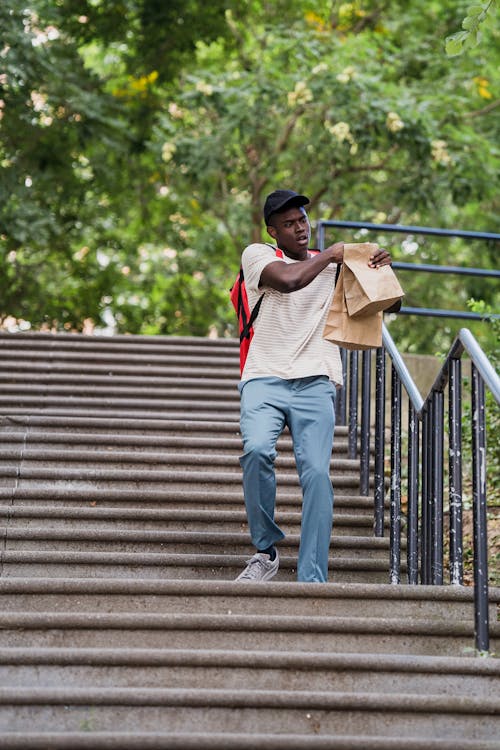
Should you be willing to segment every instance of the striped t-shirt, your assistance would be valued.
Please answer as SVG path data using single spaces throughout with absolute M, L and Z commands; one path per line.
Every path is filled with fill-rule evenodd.
M 265 244 L 255 243 L 245 248 L 242 255 L 242 263 L 250 310 L 254 307 L 260 296 L 265 293 L 254 327 L 254 334 L 242 375 L 242 381 L 260 377 L 273 376 L 285 379 L 293 379 L 326 374 L 336 385 L 342 385 L 342 368 L 339 350 L 336 345 L 324 339 L 322 335 L 335 284 L 336 264 L 329 264 L 307 287 L 288 293 L 283 293 L 268 287 L 258 287 L 263 269 L 271 262 L 291 263 L 308 261 L 294 261 L 283 254 L 283 260 L 277 257 L 273 248 Z

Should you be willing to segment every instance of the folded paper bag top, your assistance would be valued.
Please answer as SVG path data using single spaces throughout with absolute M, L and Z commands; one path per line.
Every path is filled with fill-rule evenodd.
M 389 308 L 405 295 L 395 274 L 388 264 L 375 269 L 368 266 L 369 257 L 380 247 L 375 243 L 352 243 L 344 245 L 344 256 L 343 265 L 345 301 L 349 317 L 365 316 Z

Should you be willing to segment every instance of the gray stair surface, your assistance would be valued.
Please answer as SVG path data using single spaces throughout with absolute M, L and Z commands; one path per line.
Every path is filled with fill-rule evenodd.
M 289 433 L 285 432 L 278 441 L 276 519 L 285 532 L 279 574 L 269 583 L 243 584 L 233 581 L 252 553 L 241 490 L 237 341 L 222 339 L 27 333 L 0 335 L 0 748 L 47 748 L 227 750 L 306 750 L 320 748 L 339 750 L 489 750 L 500 746 L 500 629 L 497 619 L 500 589 L 490 590 L 491 655 L 475 655 L 473 591 L 467 587 L 390 585 L 388 536 L 373 537 L 373 497 L 359 494 L 359 459 L 348 459 L 347 428 L 337 426 L 330 470 L 336 495 L 328 584 L 296 583 L 296 564 L 300 532 L 301 496 Z

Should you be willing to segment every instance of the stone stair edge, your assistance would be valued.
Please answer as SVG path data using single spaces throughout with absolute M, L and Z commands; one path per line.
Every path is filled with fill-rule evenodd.
M 163 335 L 159 334 L 150 335 L 144 334 L 132 334 L 92 335 L 80 333 L 31 331 L 33 332 L 0 332 L 0 342 L 9 342 L 18 343 L 34 341 L 40 341 L 45 347 L 48 341 L 54 344 L 80 343 L 92 345 L 96 343 L 106 345 L 117 343 L 146 344 L 156 342 L 163 344 L 177 344 L 206 345 L 215 347 L 232 345 L 234 348 L 238 348 L 239 342 L 236 337 L 224 337 L 212 338 L 200 336 Z
M 26 500 L 45 500 L 49 498 L 55 501 L 88 502 L 162 502 L 168 503 L 189 501 L 197 504 L 201 503 L 218 502 L 225 504 L 237 504 L 242 507 L 243 497 L 242 492 L 211 490 L 143 490 L 139 491 L 127 489 L 106 489 L 62 487 L 56 488 L 23 488 L 17 487 L 0 487 L 0 499 L 12 502 Z M 344 495 L 336 491 L 335 500 L 336 507 L 358 507 L 362 509 L 373 510 L 373 497 L 355 494 Z M 301 501 L 297 492 L 280 492 L 277 506 L 290 503 L 299 505 Z
M 185 419 L 181 420 L 162 417 L 145 419 L 139 416 L 131 418 L 104 418 L 100 416 L 93 417 L 83 416 L 63 416 L 44 414 L 13 414 L 9 415 L 0 415 L 0 426 L 13 424 L 26 425 L 32 428 L 42 425 L 51 426 L 65 426 L 73 428 L 88 428 L 103 427 L 107 429 L 114 428 L 150 430 L 162 429 L 167 430 L 178 429 L 186 432 L 200 430 L 213 433 L 215 425 L 216 431 L 235 432 L 239 435 L 239 418 L 225 421 L 218 420 L 212 424 L 207 420 Z M 344 436 L 348 436 L 348 426 L 338 425 L 335 433 Z M 289 432 L 284 432 L 285 437 L 289 437 Z
M 73 446 L 92 443 L 92 445 L 127 445 L 137 447 L 153 445 L 162 448 L 167 446 L 174 447 L 190 447 L 213 448 L 215 443 L 216 447 L 236 449 L 241 452 L 241 438 L 239 434 L 229 437 L 217 438 L 215 441 L 213 437 L 171 435 L 157 436 L 105 433 L 92 433 L 91 437 L 88 433 L 73 433 L 42 431 L 38 432 L 31 430 L 27 433 L 20 431 L 0 431 L 0 444 L 7 444 L 11 442 L 17 445 L 25 442 L 28 447 L 35 443 L 42 443 L 55 444 L 62 443 Z M 288 433 L 278 438 L 278 448 L 289 451 L 293 448 L 291 438 Z M 345 436 L 336 434 L 333 450 L 344 451 L 348 444 Z
M 75 391 L 91 387 L 128 389 L 139 388 L 156 388 L 194 391 L 198 390 L 217 389 L 237 392 L 238 378 L 203 377 L 177 376 L 153 376 L 148 372 L 131 371 L 130 375 L 110 373 L 106 375 L 96 375 L 82 372 L 82 366 L 78 366 L 78 374 L 74 373 L 67 375 L 49 372 L 37 373 L 20 373 L 16 377 L 13 373 L 2 370 L 0 374 L 0 383 L 2 383 L 2 391 L 6 393 L 15 392 L 19 390 L 38 392 L 43 388 L 44 392 L 55 391 Z
M 170 594 L 175 595 L 261 597 L 319 598 L 324 599 L 349 598 L 378 599 L 382 598 L 390 600 L 401 598 L 420 601 L 430 597 L 436 600 L 466 602 L 474 603 L 474 591 L 472 587 L 462 586 L 443 586 L 375 583 L 326 583 L 312 587 L 309 583 L 275 581 L 243 584 L 233 581 L 211 581 L 195 579 L 179 579 L 93 578 L 12 577 L 8 578 L 2 577 L 0 581 L 0 593 L 21 593 L 82 594 L 86 593 L 119 594 Z M 500 587 L 490 586 L 489 591 L 490 602 L 500 602 Z
M 216 531 L 189 531 L 110 529 L 103 529 L 93 526 L 66 529 L 41 527 L 37 528 L 32 527 L 26 528 L 4 526 L 0 528 L 0 533 L 5 543 L 13 540 L 30 539 L 35 540 L 84 541 L 149 542 L 166 543 L 218 544 L 249 545 L 247 533 Z M 390 541 L 387 537 L 338 535 L 332 534 L 332 548 L 379 549 L 388 550 Z M 284 543 L 288 545 L 299 545 L 300 535 L 292 533 L 286 536 Z
M 75 508 L 71 507 L 38 509 L 32 507 L 22 506 L 19 510 L 27 512 L 11 512 L 10 508 L 0 507 L 0 519 L 6 519 L 2 528 L 5 540 L 24 538 L 30 540 L 34 538 L 44 538 L 43 531 L 47 525 L 59 521 L 65 521 L 63 525 L 57 525 L 52 528 L 75 529 L 79 523 L 84 532 L 84 537 L 80 537 L 79 542 L 86 538 L 93 530 L 106 529 L 114 530 L 118 521 L 118 528 L 139 531 L 143 528 L 155 531 L 142 525 L 155 523 L 176 524 L 203 524 L 200 534 L 225 524 L 234 524 L 246 529 L 247 525 L 245 510 L 217 510 L 216 516 L 208 509 L 187 510 L 171 509 L 147 509 L 138 511 L 116 508 Z M 333 540 L 339 540 L 340 536 L 349 538 L 361 536 L 372 538 L 373 517 L 366 515 L 345 514 L 338 511 L 335 521 L 335 527 L 357 529 L 350 534 L 334 534 Z M 300 528 L 302 514 L 298 511 L 278 511 L 275 516 L 278 523 L 285 526 Z M 20 521 L 37 521 L 39 526 L 30 525 L 28 529 L 35 528 L 33 537 L 27 529 L 25 535 L 11 535 L 11 529 L 23 529 L 22 525 L 11 522 Z M 198 533 L 195 528 L 187 528 L 185 532 Z M 49 532 L 50 540 L 63 539 L 62 537 L 55 537 Z M 380 547 L 385 548 L 385 544 L 378 543 Z M 169 531 L 168 527 L 158 531 Z M 389 521 L 384 528 L 389 529 Z M 96 536 L 95 541 L 103 541 Z M 164 541 L 158 537 L 158 541 Z
M 105 362 L 86 361 L 85 372 L 94 377 L 109 379 L 110 374 L 115 378 L 139 378 L 145 375 L 149 377 L 177 381 L 193 377 L 192 367 L 175 365 L 168 362 L 163 364 L 159 363 L 155 365 L 140 363 L 142 368 L 139 373 L 137 365 L 129 365 L 125 362 L 118 362 L 112 363 L 112 372 L 110 373 L 110 364 Z M 56 379 L 82 374 L 81 363 L 77 360 L 71 361 L 61 360 L 41 361 L 10 359 L 4 359 L 2 363 L 2 379 L 7 381 L 13 378 L 26 378 L 27 373 L 42 378 Z M 239 380 L 239 371 L 237 365 L 224 367 L 204 364 L 203 375 L 199 378 L 203 382 L 212 379 L 218 380 L 225 383 L 229 380 L 236 385 Z
M 180 425 L 184 425 L 184 431 L 200 429 L 211 432 L 215 425 L 218 431 L 232 431 L 236 428 L 239 432 L 239 419 L 233 419 L 224 421 L 218 420 L 212 424 L 207 420 L 185 419 L 185 415 L 182 421 L 161 415 L 155 418 L 140 416 L 136 415 L 130 418 L 105 418 L 101 416 L 70 415 L 59 415 L 43 413 L 25 414 L 0 414 L 0 425 L 25 425 L 31 428 L 42 425 L 49 426 L 66 426 L 72 428 L 88 428 L 103 427 L 107 429 L 116 428 L 148 430 L 162 428 L 166 430 L 179 429 Z M 342 427 L 347 432 L 348 428 Z
M 468 637 L 474 632 L 472 623 L 460 621 L 452 622 L 432 617 L 398 617 L 326 615 L 301 615 L 183 613 L 133 612 L 104 613 L 94 611 L 86 613 L 42 611 L 35 612 L 19 610 L 14 612 L 0 612 L 0 627 L 4 632 L 11 629 L 32 630 L 152 630 L 171 631 L 262 632 L 275 633 L 279 627 L 279 633 L 314 633 L 362 635 L 377 633 L 379 637 L 399 635 L 438 637 Z M 493 623 L 490 629 L 492 637 L 500 636 L 500 623 Z
M 458 750 L 456 739 L 416 738 L 405 735 L 404 739 L 400 737 L 383 737 L 343 735 L 280 734 L 258 733 L 252 735 L 231 733 L 187 733 L 139 732 L 135 733 L 105 732 L 33 732 L 5 732 L 2 736 L 2 750 L 59 750 L 68 750 L 68 746 L 76 750 L 254 750 L 258 747 L 275 750 L 400 750 L 404 746 L 405 750 Z M 460 750 L 498 750 L 498 743 L 494 740 L 461 739 Z
M 4 550 L 1 555 L 2 566 L 20 564 L 55 565 L 93 565 L 100 565 L 108 567 L 132 566 L 143 566 L 160 570 L 167 566 L 175 568 L 218 569 L 242 569 L 252 552 L 249 542 L 248 552 L 244 554 L 223 554 L 203 553 L 199 554 L 159 552 L 95 552 L 91 551 L 79 552 L 67 550 Z M 388 573 L 388 563 L 383 559 L 359 556 L 355 557 L 337 556 L 334 561 L 330 558 L 329 567 L 337 571 L 358 571 Z M 295 571 L 297 562 L 296 557 L 283 555 L 280 558 L 280 569 Z M 401 572 L 406 572 L 406 562 L 401 563 Z
M 285 651 L 234 650 L 214 649 L 123 648 L 55 647 L 5 647 L 0 650 L 0 664 L 26 665 L 31 664 L 45 665 L 66 664 L 94 666 L 161 666 L 203 667 L 212 666 L 228 668 L 249 667 L 256 669 L 300 669 L 323 670 L 327 669 L 360 671 L 364 670 L 440 674 L 456 674 L 500 676 L 500 660 L 493 658 L 442 656 L 433 656 L 417 654 L 400 654 L 345 652 Z
M 181 411 L 173 411 L 166 409 L 163 413 L 159 413 L 156 408 L 143 411 L 139 409 L 124 411 L 113 406 L 107 409 L 103 404 L 100 409 L 93 410 L 82 405 L 80 411 L 76 410 L 76 415 L 86 419 L 94 417 L 104 421 L 109 425 L 113 420 L 120 421 L 120 416 L 131 423 L 135 421 L 135 429 L 140 429 L 137 425 L 154 422 L 160 424 L 167 419 L 182 425 L 186 420 L 186 413 Z M 31 418 L 38 415 L 59 418 L 71 417 L 75 416 L 75 410 L 68 407 L 47 407 L 42 404 L 40 408 L 35 410 L 25 407 L 7 407 L 0 410 L 4 417 L 14 417 L 23 416 Z M 213 411 L 196 411 L 196 419 L 188 421 L 209 422 L 211 431 L 217 423 L 231 422 L 239 426 L 239 413 L 236 411 L 223 414 Z M 108 415 L 104 420 L 102 414 Z
M 138 452 L 133 450 L 108 451 L 98 453 L 95 449 L 40 448 L 33 448 L 28 444 L 15 448 L 10 448 L 0 451 L 0 461 L 6 462 L 11 461 L 33 462 L 46 461 L 76 462 L 131 463 L 140 463 L 185 464 L 193 466 L 206 463 L 215 465 L 240 467 L 238 459 L 242 448 L 234 455 L 213 452 L 209 453 L 187 453 L 171 452 L 167 450 L 147 451 Z M 334 470 L 359 472 L 359 459 L 351 459 L 337 456 L 334 452 L 332 459 Z M 293 456 L 280 456 L 276 459 L 276 468 L 295 467 L 295 461 Z
M 0 505 L 0 518 L 5 518 L 9 520 L 21 518 L 36 518 L 48 520 L 61 519 L 74 520 L 117 521 L 192 521 L 199 520 L 211 523 L 217 520 L 246 523 L 246 513 L 244 509 L 238 510 L 218 510 L 216 520 L 212 511 L 207 509 L 188 509 L 176 508 L 160 509 L 142 508 L 138 509 L 105 507 L 38 506 Z M 340 525 L 369 526 L 373 523 L 373 514 L 356 514 L 338 513 L 335 523 Z M 277 510 L 276 516 L 283 522 L 299 524 L 301 520 L 301 511 L 281 511 Z M 390 522 L 386 520 L 386 527 Z
M 42 480 L 63 481 L 87 481 L 89 485 L 96 481 L 113 481 L 136 484 L 140 480 L 149 484 L 162 483 L 168 483 L 193 484 L 206 483 L 214 485 L 241 485 L 241 478 L 237 471 L 229 472 L 193 471 L 170 470 L 155 469 L 141 472 L 145 476 L 141 476 L 137 470 L 81 468 L 54 468 L 23 466 L 0 466 L 0 477 L 13 479 L 17 481 L 38 479 Z M 334 488 L 359 488 L 359 478 L 354 475 L 337 472 L 332 478 Z M 280 486 L 299 486 L 299 481 L 296 475 L 282 472 L 279 478 Z
M 208 708 L 213 707 L 294 709 L 355 711 L 390 711 L 398 714 L 409 713 L 452 713 L 484 716 L 500 714 L 500 698 L 477 698 L 470 696 L 449 696 L 437 695 L 356 693 L 325 691 L 233 690 L 194 688 L 84 688 L 0 688 L 0 705 L 86 705 L 167 706 Z

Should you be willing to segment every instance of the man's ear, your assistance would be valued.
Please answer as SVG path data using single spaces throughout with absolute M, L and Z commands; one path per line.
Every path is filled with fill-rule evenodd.
M 270 236 L 275 240 L 277 240 L 277 233 L 276 229 L 272 226 L 267 226 L 267 231 Z

